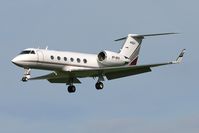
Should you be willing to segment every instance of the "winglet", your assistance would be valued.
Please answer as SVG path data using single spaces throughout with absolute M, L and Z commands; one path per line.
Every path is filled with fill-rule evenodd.
M 176 61 L 172 61 L 173 64 L 180 64 L 182 62 L 184 54 L 186 49 L 183 49 L 177 58 Z

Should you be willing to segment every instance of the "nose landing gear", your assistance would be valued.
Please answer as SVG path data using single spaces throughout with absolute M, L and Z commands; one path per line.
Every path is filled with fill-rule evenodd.
M 22 81 L 25 82 L 27 82 L 30 78 L 30 73 L 31 69 L 26 69 L 25 67 L 24 71 L 25 69 L 24 74 L 23 78 L 22 76 Z
M 22 77 L 22 81 L 25 82 L 29 81 L 28 80 L 28 77 Z

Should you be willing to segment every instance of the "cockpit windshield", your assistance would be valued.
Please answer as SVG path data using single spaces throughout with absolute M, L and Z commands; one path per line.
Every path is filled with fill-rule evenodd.
M 25 50 L 20 53 L 21 54 L 35 54 L 35 51 L 31 50 Z

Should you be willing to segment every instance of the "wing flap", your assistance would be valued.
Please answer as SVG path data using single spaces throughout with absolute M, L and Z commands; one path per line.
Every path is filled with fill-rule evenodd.
M 105 74 L 108 80 L 110 80 L 124 77 L 129 76 L 135 75 L 143 73 L 149 72 L 152 70 L 148 67 L 144 68 L 142 68 L 130 70 L 124 70 L 117 72 L 110 72 Z
M 50 73 L 49 74 L 36 77 L 31 78 L 28 80 L 40 80 L 45 79 L 56 78 L 57 76 L 58 75 L 54 72 Z
M 53 78 L 51 79 L 46 79 L 51 83 L 64 83 L 68 84 L 73 83 L 81 83 L 79 79 L 75 78 L 70 79 L 72 78 Z
M 45 79 L 49 81 L 51 83 L 64 83 L 68 84 L 73 83 L 81 83 L 80 80 L 75 77 L 70 75 L 70 74 L 66 72 L 62 72 L 56 73 L 57 72 L 52 72 L 52 73 L 45 75 L 31 78 L 28 80 L 40 80 Z

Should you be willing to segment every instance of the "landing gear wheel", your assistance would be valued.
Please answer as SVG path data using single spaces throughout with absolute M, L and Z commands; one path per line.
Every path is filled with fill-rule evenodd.
M 24 68 L 24 75 L 21 80 L 24 82 L 27 82 L 30 78 L 30 73 L 31 69 L 29 68 Z
M 103 89 L 104 86 L 102 82 L 97 82 L 95 85 L 96 89 L 99 90 Z
M 76 91 L 76 87 L 74 85 L 70 85 L 69 87 L 68 85 L 68 92 L 70 93 L 74 93 Z
M 23 77 L 22 80 L 23 82 L 27 82 L 28 81 L 28 77 Z

